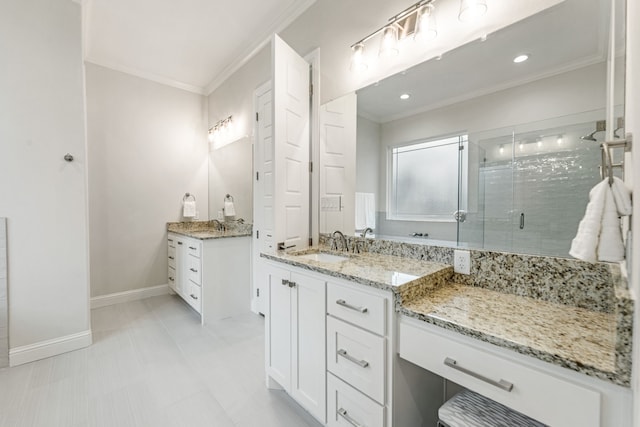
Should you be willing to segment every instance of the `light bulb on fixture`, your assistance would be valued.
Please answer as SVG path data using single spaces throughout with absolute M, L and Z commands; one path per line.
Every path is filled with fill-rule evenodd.
M 540 148 L 543 146 L 543 143 L 541 139 L 540 138 L 537 142 L 537 147 Z
M 524 144 L 525 143 L 521 142 L 519 144 L 519 149 L 522 151 L 524 148 Z
M 500 154 L 503 154 L 504 152 L 504 145 L 500 145 L 499 150 Z
M 406 93 L 404 93 L 400 95 L 400 99 L 402 100 L 406 100 L 410 98 L 410 94 Z
M 526 61 L 529 59 L 529 55 L 525 54 L 522 54 L 517 56 L 513 59 L 514 64 L 515 63 L 521 63 Z
M 563 138 L 562 136 L 558 136 L 557 139 L 557 144 L 560 145 L 563 143 Z
M 437 36 L 437 26 L 435 14 L 435 7 L 430 3 L 419 8 L 417 15 L 415 32 L 414 39 L 421 41 L 429 41 L 435 39 Z
M 488 8 L 486 0 L 461 0 L 461 3 L 459 15 L 459 20 L 464 22 L 471 21 L 479 18 L 485 14 Z
M 214 142 L 214 133 L 213 129 L 210 129 L 208 133 L 208 138 L 209 142 Z
M 398 35 L 397 28 L 393 24 L 384 28 L 382 35 L 379 53 L 379 57 L 390 57 L 395 56 L 399 53 L 398 46 Z
M 351 70 L 357 72 L 363 72 L 367 70 L 368 66 L 364 58 L 364 43 L 358 43 L 353 46 L 352 47 Z

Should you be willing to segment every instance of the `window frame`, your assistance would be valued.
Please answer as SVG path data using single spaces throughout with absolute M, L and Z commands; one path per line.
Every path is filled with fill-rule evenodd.
M 459 148 L 457 182 L 458 184 L 456 198 L 458 210 L 466 211 L 468 203 L 468 172 L 469 136 L 468 132 L 456 132 L 458 133 L 431 138 L 423 138 L 387 146 L 387 179 L 386 204 L 387 220 L 398 221 L 432 222 L 451 223 L 457 222 L 454 216 L 454 211 L 446 215 L 436 214 L 411 215 L 397 213 L 395 186 L 394 151 L 401 148 L 422 145 L 427 145 L 424 149 L 446 145 L 452 145 L 457 143 Z M 455 138 L 459 141 L 446 143 L 444 141 Z

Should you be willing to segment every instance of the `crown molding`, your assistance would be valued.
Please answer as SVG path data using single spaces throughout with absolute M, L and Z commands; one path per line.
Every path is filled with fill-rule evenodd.
M 297 2 L 286 10 L 269 28 L 262 36 L 257 38 L 259 41 L 251 45 L 239 55 L 217 75 L 210 82 L 205 89 L 204 94 L 208 96 L 259 52 L 263 47 L 270 43 L 273 34 L 278 33 L 286 28 L 311 6 L 317 1 L 315 0 L 306 0 L 301 2 Z

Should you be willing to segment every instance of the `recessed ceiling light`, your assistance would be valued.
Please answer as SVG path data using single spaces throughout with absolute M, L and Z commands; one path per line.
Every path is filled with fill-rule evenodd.
M 405 100 L 409 99 L 410 98 L 410 94 L 406 93 L 405 93 L 401 95 L 400 94 L 400 99 Z
M 516 56 L 513 60 L 514 63 L 520 63 L 525 61 L 529 59 L 529 55 L 525 54 L 521 54 L 523 55 Z

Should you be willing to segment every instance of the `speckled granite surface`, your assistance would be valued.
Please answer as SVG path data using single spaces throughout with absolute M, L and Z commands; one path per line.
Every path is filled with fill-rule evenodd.
M 194 221 L 190 222 L 171 222 L 167 223 L 167 231 L 202 240 L 213 239 L 237 237 L 248 236 L 252 236 L 252 225 L 235 222 L 223 222 L 225 229 L 219 231 L 217 221 Z
M 339 263 L 323 263 L 296 258 L 302 251 L 287 254 L 261 255 L 266 258 L 384 290 L 394 292 L 396 309 L 399 313 L 551 363 L 624 386 L 630 385 L 632 333 L 634 303 L 619 276 L 617 265 L 601 263 L 593 265 L 574 260 L 479 251 L 472 251 L 472 276 L 454 274 L 451 265 L 434 260 L 447 259 L 450 248 L 434 248 L 397 242 L 387 242 L 367 239 L 363 246 L 372 252 L 350 255 L 347 261 Z M 305 251 L 327 251 L 327 245 Z M 349 237 L 350 247 L 354 241 L 363 239 Z M 320 244 L 329 245 L 326 235 Z

